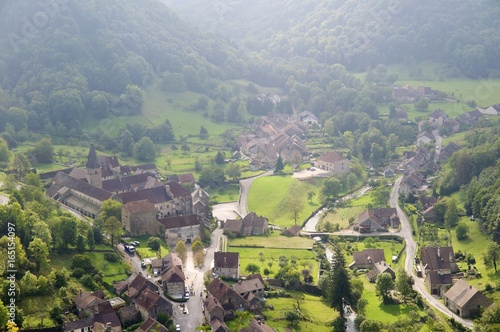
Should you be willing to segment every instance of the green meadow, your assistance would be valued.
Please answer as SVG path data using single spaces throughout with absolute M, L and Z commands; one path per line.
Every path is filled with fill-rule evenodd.
M 248 210 L 253 211 L 260 215 L 267 217 L 270 223 L 283 227 L 289 227 L 295 224 L 290 212 L 290 205 L 301 201 L 303 207 L 296 222 L 300 225 L 321 205 L 318 198 L 322 180 L 320 179 L 314 179 L 302 181 L 286 176 L 269 176 L 256 179 L 252 184 L 249 191 L 248 200 Z M 308 200 L 307 195 L 311 191 L 315 193 L 311 201 Z M 269 189 L 272 188 L 272 193 Z

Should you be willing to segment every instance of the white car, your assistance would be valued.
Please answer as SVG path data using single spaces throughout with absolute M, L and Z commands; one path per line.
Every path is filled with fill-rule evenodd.
M 179 324 L 176 324 L 176 331 L 181 331 L 180 326 Z

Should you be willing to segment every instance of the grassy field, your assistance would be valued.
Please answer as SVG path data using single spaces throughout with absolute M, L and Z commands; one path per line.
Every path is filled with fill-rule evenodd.
M 471 221 L 466 217 L 461 218 L 461 222 L 466 222 L 469 228 L 468 238 L 460 241 L 456 239 L 456 235 L 454 230 L 451 231 L 452 245 L 455 253 L 459 251 L 466 253 L 471 253 L 474 257 L 476 261 L 474 265 L 477 269 L 482 274 L 482 278 L 478 279 L 474 278 L 466 281 L 475 286 L 482 291 L 487 283 L 493 286 L 500 284 L 500 269 L 496 274 L 493 269 L 488 269 L 485 267 L 483 257 L 492 242 L 487 235 L 481 232 L 477 223 Z M 495 293 L 495 300 L 500 302 L 500 293 Z M 461 268 L 467 268 L 466 264 L 461 264 Z
M 260 273 L 266 277 L 263 272 L 267 267 L 270 271 L 269 277 L 271 278 L 280 270 L 279 261 L 279 257 L 284 256 L 288 258 L 290 264 L 293 259 L 296 262 L 298 270 L 309 269 L 310 273 L 313 277 L 313 281 L 317 282 L 319 270 L 319 264 L 313 252 L 305 249 L 273 248 L 255 248 L 239 247 L 228 245 L 228 252 L 238 252 L 240 257 L 240 273 L 243 275 L 249 275 L 245 270 L 250 263 L 255 264 L 260 268 Z
M 290 212 L 290 205 L 300 201 L 304 205 L 297 220 L 297 224 L 302 224 L 308 216 L 320 206 L 318 198 L 321 183 L 321 179 L 313 179 L 306 181 L 301 181 L 285 176 L 271 176 L 267 177 L 261 177 L 253 182 L 249 192 L 248 201 L 248 209 L 268 218 L 269 222 L 284 227 L 289 227 L 295 224 Z M 310 191 L 316 192 L 311 203 L 307 198 L 307 193 Z M 272 196 L 269 188 L 272 188 Z
M 158 252 L 153 250 L 147 246 L 147 241 L 152 236 L 146 235 L 141 235 L 143 236 L 131 237 L 126 238 L 126 242 L 135 241 L 140 241 L 140 246 L 136 248 L 136 252 L 142 259 L 147 258 L 156 258 L 159 252 L 161 258 L 166 255 L 170 252 L 170 247 L 166 243 L 164 238 L 160 236 L 161 243 L 161 247 Z
M 330 222 L 332 225 L 339 224 L 340 229 L 347 229 L 349 226 L 349 219 L 352 217 L 356 219 L 358 215 L 366 209 L 366 205 L 348 206 L 344 206 L 346 207 L 336 208 L 330 211 L 322 218 L 321 223 L 325 223 Z
M 307 322 L 301 321 L 298 326 L 293 329 L 296 331 L 305 331 L 328 332 L 332 331 L 332 327 L 327 325 L 331 322 L 338 316 L 337 312 L 322 302 L 321 297 L 305 294 L 301 304 L 301 312 L 311 320 Z M 274 305 L 274 310 L 265 310 L 264 314 L 268 317 L 267 324 L 280 332 L 286 332 L 285 327 L 288 327 L 288 322 L 284 320 L 285 313 L 293 310 L 293 306 L 296 301 L 292 298 L 268 298 L 267 305 Z M 302 294 L 296 294 L 300 296 Z
M 281 236 L 277 231 L 272 233 L 268 236 L 255 236 L 242 238 L 238 238 L 230 240 L 229 245 L 234 246 L 260 246 L 270 248 L 287 248 L 306 249 L 313 246 L 315 241 L 309 238 L 303 237 L 291 237 Z

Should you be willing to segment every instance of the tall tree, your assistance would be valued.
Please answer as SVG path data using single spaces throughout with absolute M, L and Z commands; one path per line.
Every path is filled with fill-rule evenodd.
M 488 247 L 487 251 L 484 255 L 484 263 L 487 268 L 494 268 L 495 274 L 497 271 L 497 266 L 500 262 L 500 245 L 496 243 L 491 243 Z
M 156 150 L 153 141 L 148 137 L 142 137 L 138 142 L 134 144 L 133 151 L 134 157 L 141 161 L 148 162 L 148 161 L 152 161 L 155 159 L 156 155 Z
M 279 155 L 275 166 L 274 174 L 279 174 L 283 171 L 284 167 L 284 163 L 282 157 L 280 156 Z
M 234 181 L 234 180 L 238 179 L 241 175 L 240 167 L 236 164 L 235 163 L 228 165 L 228 167 L 226 169 L 226 175 Z
M 304 205 L 299 199 L 295 198 L 290 201 L 288 205 L 290 215 L 294 221 L 294 224 L 297 225 L 297 221 L 300 215 L 304 208 Z
M 447 199 L 446 209 L 445 216 L 444 214 L 444 219 L 446 226 L 450 228 L 456 226 L 458 222 L 459 218 L 458 213 L 458 208 L 455 200 L 453 199 L 449 199 L 448 201 Z
M 77 235 L 77 224 L 76 220 L 72 217 L 68 217 L 62 216 L 58 230 L 60 242 L 62 248 L 66 248 L 70 245 L 76 245 Z
M 49 253 L 49 249 L 47 244 L 43 242 L 40 238 L 34 238 L 30 243 L 28 249 L 28 251 L 30 255 L 35 261 L 36 267 L 36 271 L 39 272 L 41 267 L 47 263 L 48 261 Z
M 104 234 L 106 234 L 111 240 L 111 244 L 113 247 L 114 243 L 114 240 L 122 235 L 123 230 L 122 229 L 122 225 L 120 221 L 114 216 L 110 216 L 105 220 L 103 224 L 103 228 Z
M 376 290 L 379 295 L 383 297 L 384 301 L 389 297 L 389 294 L 392 289 L 394 289 L 394 283 L 392 277 L 389 273 L 385 272 L 384 272 L 377 277 L 376 284 Z
M 174 249 L 175 252 L 183 262 L 186 260 L 187 254 L 187 248 L 184 242 L 185 241 L 179 240 L 176 245 Z
M 347 305 L 354 305 L 353 300 L 352 290 L 349 272 L 347 270 L 345 266 L 346 262 L 344 255 L 340 246 L 336 245 L 334 248 L 334 254 L 332 258 L 331 266 L 326 286 L 326 295 L 328 303 L 335 309 L 337 310 L 342 317 L 344 317 L 344 307 Z
M 216 164 L 217 164 L 221 165 L 225 163 L 225 157 L 222 151 L 218 151 L 214 160 Z
M 44 163 L 51 163 L 53 160 L 54 153 L 54 149 L 50 138 L 43 138 L 38 142 L 33 151 L 33 154 L 36 158 L 37 162 Z
M 95 247 L 95 243 L 94 232 L 93 228 L 89 228 L 87 232 L 87 244 L 90 251 L 94 251 Z
M 116 219 L 121 220 L 121 215 L 122 203 L 119 202 L 113 199 L 109 199 L 102 202 L 101 206 L 101 210 L 99 214 L 99 220 L 100 218 L 103 222 L 107 220 L 109 217 L 114 216 Z
M 398 272 L 395 285 L 395 289 L 402 295 L 403 299 L 407 297 L 411 294 L 412 290 L 411 282 L 410 278 L 404 269 L 400 268 Z

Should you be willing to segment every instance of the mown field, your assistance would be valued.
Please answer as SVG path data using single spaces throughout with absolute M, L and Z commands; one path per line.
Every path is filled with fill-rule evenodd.
M 238 252 L 240 255 L 240 273 L 244 275 L 249 273 L 245 271 L 249 263 L 256 264 L 260 269 L 261 275 L 266 268 L 271 272 L 268 276 L 271 278 L 280 270 L 279 261 L 280 256 L 284 256 L 290 261 L 295 261 L 299 270 L 308 269 L 310 270 L 315 282 L 317 282 L 319 271 L 319 264 L 314 253 L 311 249 L 315 241 L 311 239 L 303 237 L 291 237 L 281 236 L 278 232 L 274 231 L 268 236 L 256 236 L 232 239 L 228 241 L 227 250 L 231 252 Z
M 318 198 L 322 180 L 320 179 L 313 179 L 305 181 L 301 181 L 285 176 L 271 176 L 260 178 L 255 180 L 249 190 L 248 203 L 248 210 L 253 211 L 260 215 L 267 217 L 270 223 L 283 227 L 289 227 L 294 225 L 294 221 L 290 211 L 290 205 L 300 203 L 303 207 L 297 219 L 297 224 L 301 225 L 320 205 Z M 308 200 L 307 195 L 312 190 L 315 194 L 311 201 Z

